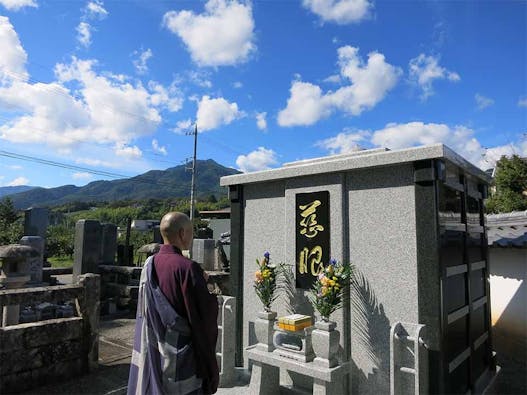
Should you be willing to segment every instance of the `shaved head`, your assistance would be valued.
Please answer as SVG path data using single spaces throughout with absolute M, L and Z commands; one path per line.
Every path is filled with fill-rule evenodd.
M 186 214 L 179 212 L 169 212 L 162 217 L 160 224 L 160 232 L 166 245 L 167 244 L 171 244 L 187 250 L 188 246 L 180 244 L 187 244 L 186 242 L 188 238 L 188 233 L 192 233 L 192 224 L 189 218 Z M 187 237 L 185 237 L 186 233 Z

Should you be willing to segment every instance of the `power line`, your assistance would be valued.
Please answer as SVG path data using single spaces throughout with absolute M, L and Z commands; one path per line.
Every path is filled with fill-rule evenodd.
M 141 179 L 136 178 L 140 176 L 131 176 L 103 171 L 59 162 L 44 159 L 32 156 L 19 154 L 7 151 L 0 150 L 0 156 L 2 156 L 20 160 L 28 161 L 50 166 L 89 173 L 115 179 L 121 179 L 125 178 L 129 181 L 142 183 L 160 186 L 164 186 L 170 188 L 177 188 L 177 186 L 169 183 L 162 182 L 157 180 L 145 178 L 143 175 Z

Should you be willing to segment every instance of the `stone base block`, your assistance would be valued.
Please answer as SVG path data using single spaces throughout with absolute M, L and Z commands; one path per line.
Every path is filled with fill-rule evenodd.
M 275 366 L 271 366 L 254 360 L 253 364 L 250 384 L 249 389 L 249 394 L 270 395 L 275 395 L 279 394 L 279 368 Z

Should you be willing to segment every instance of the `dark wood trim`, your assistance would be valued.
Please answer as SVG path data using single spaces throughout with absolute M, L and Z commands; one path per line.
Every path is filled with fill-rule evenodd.
M 236 297 L 236 310 L 235 335 L 236 339 L 235 350 L 235 360 L 236 366 L 243 366 L 243 277 L 244 271 L 243 258 L 244 244 L 243 246 L 244 224 L 244 210 L 243 185 L 233 185 L 229 187 L 229 195 L 231 202 L 231 237 L 230 260 L 230 268 L 233 296 Z

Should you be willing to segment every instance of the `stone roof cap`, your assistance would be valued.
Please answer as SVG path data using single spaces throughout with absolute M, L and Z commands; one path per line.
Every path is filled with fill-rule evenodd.
M 408 163 L 416 161 L 443 158 L 463 168 L 469 173 L 489 184 L 491 179 L 488 175 L 443 144 L 430 145 L 397 150 L 377 149 L 358 151 L 352 153 L 298 161 L 284 164 L 281 168 L 221 177 L 220 182 L 221 186 L 235 185 L 270 181 L 319 174 L 347 171 L 357 169 L 380 167 Z

